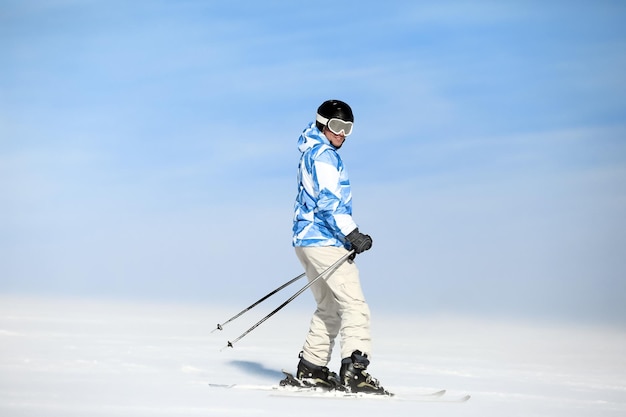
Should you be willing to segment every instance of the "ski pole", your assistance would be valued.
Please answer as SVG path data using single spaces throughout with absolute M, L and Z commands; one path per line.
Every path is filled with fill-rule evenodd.
M 274 310 L 259 321 L 231 342 L 232 341 L 227 341 L 227 346 L 221 349 L 222 350 L 227 347 L 233 348 L 235 343 L 240 340 L 248 334 L 283 308 L 301 294 L 322 277 L 332 272 L 354 253 L 353 249 L 343 256 L 332 265 L 312 280 L 279 306 Z
M 275 289 L 257 301 L 252 304 L 221 324 L 217 324 L 217 328 L 212 330 L 211 333 L 215 332 L 217 330 L 223 330 L 223 326 L 236 319 L 243 314 L 273 295 L 279 291 L 305 276 L 305 272 L 301 274 Z

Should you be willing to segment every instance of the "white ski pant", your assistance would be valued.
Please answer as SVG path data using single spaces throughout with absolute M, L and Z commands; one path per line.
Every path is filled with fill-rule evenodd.
M 327 366 L 330 361 L 336 337 L 340 334 L 341 358 L 347 358 L 356 350 L 369 355 L 371 346 L 370 325 L 370 311 L 363 294 L 360 282 L 358 268 L 354 262 L 345 261 L 330 275 L 319 279 L 310 287 L 317 303 L 317 308 L 313 316 L 303 349 L 303 358 L 315 365 Z M 296 254 L 304 268 L 310 282 L 348 252 L 343 247 L 295 247 Z

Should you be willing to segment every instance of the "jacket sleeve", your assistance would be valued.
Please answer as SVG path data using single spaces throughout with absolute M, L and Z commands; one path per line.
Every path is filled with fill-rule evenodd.
M 317 209 L 319 218 L 323 219 L 329 229 L 333 231 L 341 239 L 358 227 L 352 217 L 351 194 L 350 183 L 346 172 L 343 168 L 343 165 L 336 152 L 330 151 L 326 151 L 319 154 L 314 163 L 314 170 L 317 181 L 319 193 L 317 197 Z

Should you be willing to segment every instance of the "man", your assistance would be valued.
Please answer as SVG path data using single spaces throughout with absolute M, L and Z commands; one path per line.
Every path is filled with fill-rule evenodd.
M 370 312 L 362 291 L 357 266 L 353 263 L 354 256 L 371 248 L 372 240 L 370 236 L 360 232 L 352 217 L 352 201 L 349 178 L 338 152 L 352 131 L 354 119 L 350 105 L 338 100 L 327 100 L 318 108 L 315 122 L 309 124 L 299 138 L 298 146 L 302 153 L 298 173 L 298 193 L 295 204 L 293 245 L 297 256 L 305 269 L 308 279 L 313 280 L 351 250 L 355 253 L 348 262 L 343 262 L 331 275 L 318 280 L 310 287 L 317 303 L 317 308 L 311 321 L 310 327 L 298 364 L 297 377 L 311 384 L 331 389 L 338 388 L 356 392 L 386 393 L 377 380 L 367 373 L 371 348 L 370 327 Z M 342 360 L 339 377 L 327 368 L 337 335 L 340 335 Z

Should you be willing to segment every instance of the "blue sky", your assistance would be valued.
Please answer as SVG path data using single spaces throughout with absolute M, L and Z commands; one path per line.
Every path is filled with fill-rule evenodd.
M 431 313 L 491 314 L 626 324 L 626 77 L 626 5 L 620 1 L 520 1 L 500 2 L 392 1 L 300 2 L 278 1 L 0 1 L 0 291 L 9 294 L 113 297 L 229 304 L 236 309 L 302 272 L 290 244 L 298 136 L 322 101 L 335 97 L 350 103 L 355 113 L 355 131 L 341 151 L 352 180 L 355 220 L 374 240 L 374 249 L 358 258 L 365 290 L 374 311 L 398 310 Z M 297 302 L 310 305 L 310 297 Z

